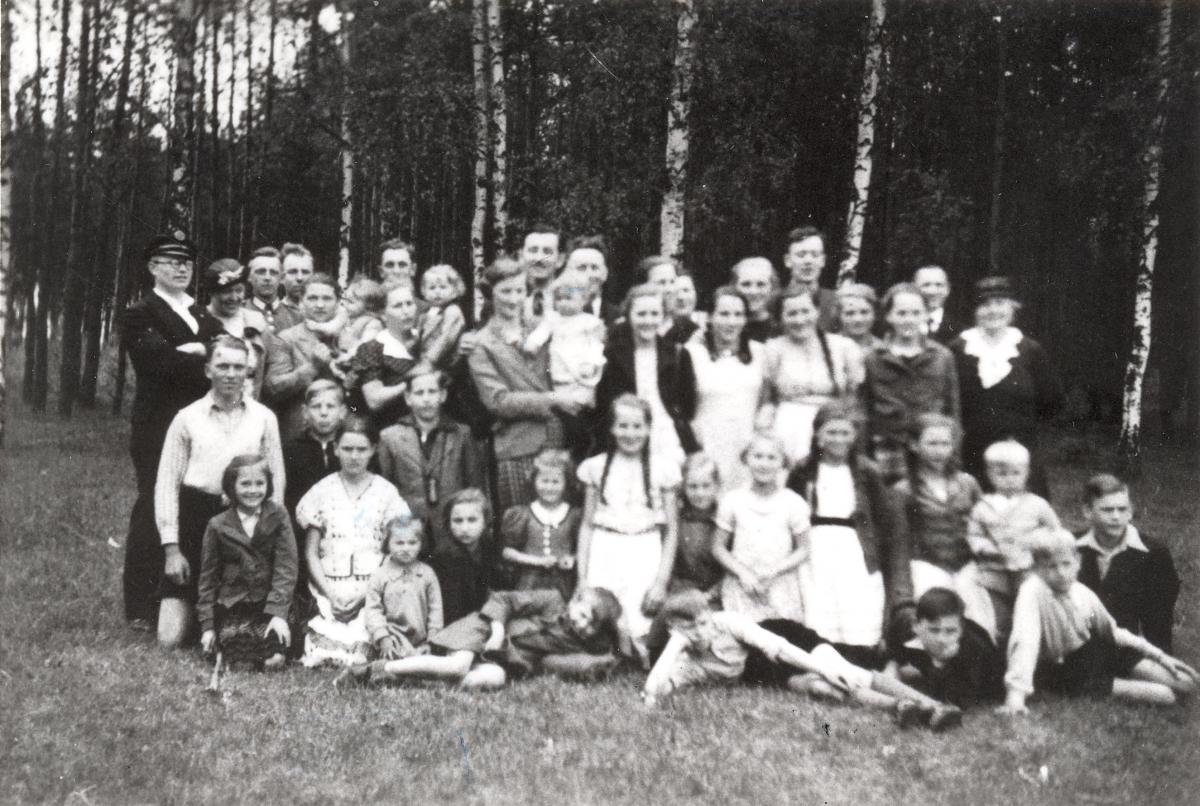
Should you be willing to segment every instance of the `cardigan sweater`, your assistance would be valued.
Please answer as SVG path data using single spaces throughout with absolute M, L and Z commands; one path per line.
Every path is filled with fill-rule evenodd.
M 1106 574 L 1101 577 L 1098 551 L 1082 542 L 1087 535 L 1080 535 L 1080 566 L 1079 581 L 1096 592 L 1105 608 L 1111 613 L 1119 626 L 1142 636 L 1168 654 L 1172 653 L 1172 639 L 1174 608 L 1180 589 L 1180 580 L 1170 553 L 1165 545 L 1144 535 L 1138 535 L 1146 550 L 1127 546 L 1112 557 Z

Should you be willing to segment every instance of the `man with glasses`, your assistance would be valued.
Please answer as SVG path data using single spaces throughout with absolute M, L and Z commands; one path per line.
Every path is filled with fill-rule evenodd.
M 206 394 L 209 384 L 204 372 L 206 344 L 222 332 L 222 326 L 187 294 L 193 278 L 194 246 L 181 231 L 151 239 L 144 252 L 154 284 L 153 289 L 125 311 L 121 321 L 121 335 L 137 377 L 133 406 L 130 449 L 135 471 L 138 493 L 130 518 L 130 526 L 125 548 L 123 582 L 125 617 L 135 629 L 149 630 L 157 615 L 159 589 L 164 559 L 160 538 L 155 524 L 154 491 L 159 459 L 167 430 L 176 412 Z

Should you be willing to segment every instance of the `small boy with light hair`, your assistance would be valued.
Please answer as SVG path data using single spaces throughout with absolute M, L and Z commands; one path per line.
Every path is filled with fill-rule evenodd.
M 1042 529 L 1029 539 L 1035 570 L 1021 585 L 1014 610 L 1012 630 L 1008 645 L 1008 670 L 1005 677 L 1006 697 L 1002 712 L 1012 715 L 1027 712 L 1026 699 L 1038 689 L 1072 696 L 1112 697 L 1167 706 L 1194 692 L 1199 678 L 1195 669 L 1117 625 L 1094 592 L 1076 580 L 1080 561 L 1074 537 L 1062 528 Z M 1134 652 L 1142 658 L 1127 673 L 1120 668 L 1120 651 Z
M 1012 603 L 1023 578 L 1032 566 L 1028 538 L 1040 529 L 1059 529 L 1060 522 L 1049 502 L 1026 489 L 1030 468 L 1030 452 L 1023 444 L 1011 439 L 995 442 L 983 452 L 986 472 L 993 491 L 982 496 L 972 509 L 968 523 L 966 538 L 978 568 L 980 582 L 988 592 L 994 609 L 994 624 L 981 624 L 1002 641 L 1007 635 L 1011 619 Z
M 458 302 L 465 294 L 465 284 L 457 270 L 447 264 L 438 264 L 428 268 L 421 277 L 421 297 L 430 306 L 421 316 L 419 325 L 420 339 L 419 351 L 422 359 L 432 365 L 447 370 L 457 347 L 458 341 L 466 327 L 465 317 Z

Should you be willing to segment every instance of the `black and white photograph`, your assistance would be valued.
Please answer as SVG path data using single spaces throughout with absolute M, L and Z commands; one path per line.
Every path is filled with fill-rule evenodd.
M 227 804 L 955 804 L 1190 804 L 1200 784 L 1200 180 L 1200 1 L 1168 0 L 0 0 L 0 803 L 87 806 Z

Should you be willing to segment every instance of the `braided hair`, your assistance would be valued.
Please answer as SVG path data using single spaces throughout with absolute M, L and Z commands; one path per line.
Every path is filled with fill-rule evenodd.
M 843 391 L 838 381 L 828 337 L 824 330 L 818 324 L 814 330 L 820 347 L 825 366 L 833 388 L 833 396 L 840 396 Z M 815 308 L 819 311 L 819 303 L 818 292 L 799 288 L 790 288 L 780 297 L 780 309 L 781 313 L 789 299 L 800 298 L 808 298 Z
M 647 507 L 653 509 L 651 493 L 649 431 L 652 421 L 652 413 L 649 403 L 630 393 L 625 393 L 614 399 L 610 407 L 609 422 L 616 423 L 616 413 L 619 408 L 636 409 L 643 417 L 647 427 L 647 437 L 641 449 L 640 463 L 642 472 L 643 490 Z M 605 456 L 605 461 L 599 486 L 600 502 L 606 504 L 605 490 L 612 462 L 618 450 L 615 439 L 609 430 L 608 446 Z

